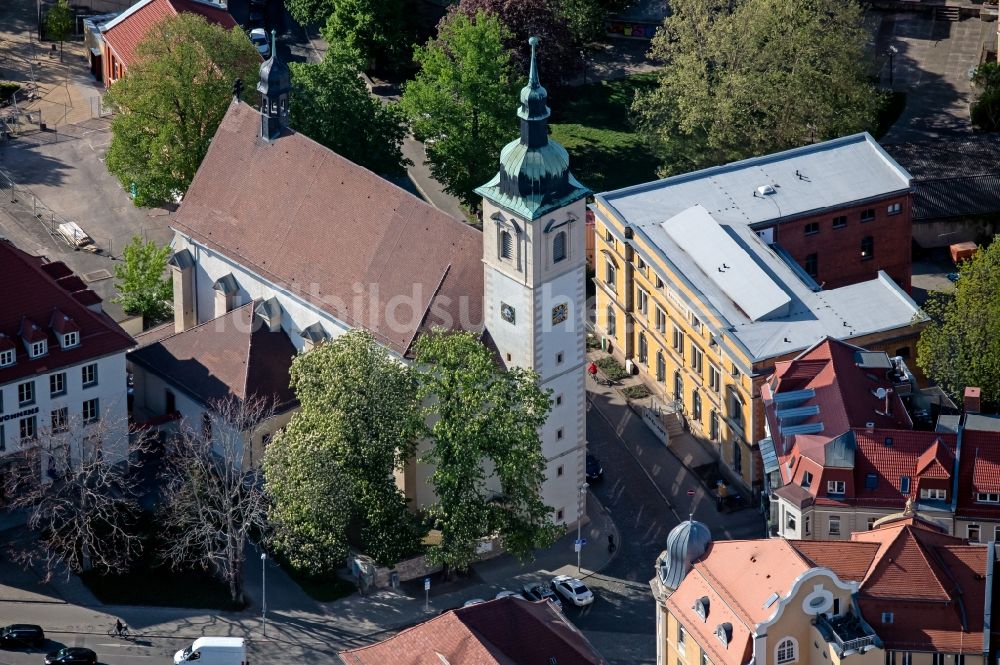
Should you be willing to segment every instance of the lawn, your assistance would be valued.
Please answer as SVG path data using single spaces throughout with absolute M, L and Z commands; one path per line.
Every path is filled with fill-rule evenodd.
M 655 85 L 655 74 L 637 74 L 621 80 L 606 81 L 565 89 L 552 99 L 553 112 L 550 135 L 570 152 L 572 172 L 580 182 L 596 192 L 608 191 L 656 179 L 658 161 L 631 124 L 631 104 L 637 91 L 652 89 Z

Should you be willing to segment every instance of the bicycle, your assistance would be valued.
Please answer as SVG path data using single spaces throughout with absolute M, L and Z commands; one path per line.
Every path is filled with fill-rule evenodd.
M 124 625 L 120 632 L 118 631 L 117 625 L 113 626 L 107 631 L 107 635 L 110 637 L 123 639 L 128 640 L 133 638 L 133 636 L 129 629 L 128 625 Z

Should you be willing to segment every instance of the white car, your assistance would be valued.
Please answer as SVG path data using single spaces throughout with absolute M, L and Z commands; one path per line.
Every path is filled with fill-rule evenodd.
M 594 600 L 594 594 L 579 580 L 566 575 L 561 575 L 555 577 L 552 581 L 552 588 L 559 594 L 577 606 L 585 606 L 591 604 Z
M 251 41 L 257 49 L 263 59 L 268 59 L 270 56 L 270 43 L 266 31 L 262 28 L 254 28 L 249 34 Z
M 470 599 L 463 604 L 463 607 L 468 607 L 476 605 L 485 603 L 487 601 L 483 599 Z

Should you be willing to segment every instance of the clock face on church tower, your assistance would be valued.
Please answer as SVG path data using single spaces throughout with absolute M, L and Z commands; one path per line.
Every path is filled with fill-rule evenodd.
M 515 311 L 513 307 L 505 303 L 501 302 L 500 309 L 501 317 L 506 321 L 512 324 L 515 323 Z

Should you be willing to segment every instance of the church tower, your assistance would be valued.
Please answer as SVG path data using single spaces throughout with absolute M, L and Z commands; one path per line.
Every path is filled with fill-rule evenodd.
M 288 127 L 289 110 L 288 101 L 291 88 L 290 72 L 286 63 L 281 60 L 277 50 L 276 31 L 272 31 L 271 57 L 260 66 L 259 77 L 257 88 L 261 95 L 261 128 L 260 137 L 268 141 L 276 140 L 284 129 Z
M 529 81 L 520 94 L 520 137 L 502 148 L 499 174 L 476 190 L 483 198 L 484 315 L 486 327 L 506 366 L 530 368 L 539 374 L 540 387 L 551 390 L 552 410 L 539 435 L 547 464 L 541 499 L 554 510 L 557 523 L 576 524 L 582 505 L 581 488 L 585 478 L 585 281 L 586 277 L 585 246 L 586 197 L 591 193 L 570 174 L 568 152 L 548 137 L 547 91 L 539 82 L 536 54 L 539 39 L 532 36 Z

